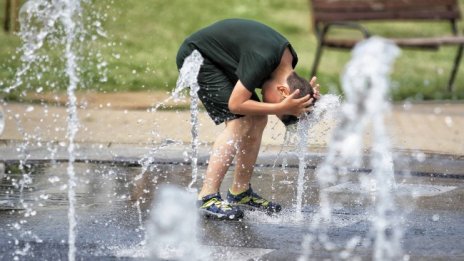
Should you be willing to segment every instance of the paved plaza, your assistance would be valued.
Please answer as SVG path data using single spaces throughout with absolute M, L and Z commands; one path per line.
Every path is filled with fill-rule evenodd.
M 143 94 L 117 94 L 94 98 L 81 96 L 80 100 L 85 107 L 79 110 L 80 126 L 77 138 L 75 170 L 80 182 L 76 192 L 77 205 L 77 260 L 150 260 L 150 242 L 145 239 L 157 193 L 166 183 L 185 187 L 191 182 L 190 153 L 190 113 L 185 110 L 180 111 L 170 110 L 150 111 L 156 100 L 164 100 L 166 96 Z M 372 222 L 379 199 L 364 189 L 357 179 L 363 175 L 369 176 L 370 168 L 366 160 L 360 169 L 349 172 L 344 182 L 324 188 L 319 186 L 314 173 L 319 163 L 323 161 L 334 122 L 318 123 L 311 132 L 308 150 L 306 175 L 301 214 L 295 211 L 295 195 L 297 190 L 298 158 L 291 147 L 281 152 L 285 129 L 272 116 L 263 139 L 263 145 L 252 182 L 259 193 L 283 204 L 284 210 L 275 216 L 246 211 L 243 221 L 229 222 L 201 219 L 198 224 L 198 248 L 213 260 L 296 260 L 302 257 L 309 257 L 316 260 L 369 260 L 373 259 Z M 464 182 L 464 103 L 404 103 L 392 105 L 392 112 L 386 119 L 394 151 L 396 189 L 393 196 L 397 211 L 390 217 L 398 219 L 402 234 L 400 254 L 404 260 L 464 260 Z M 6 130 L 0 138 L 1 167 L 9 171 L 12 178 L 3 180 L 0 187 L 0 260 L 12 260 L 15 256 L 22 260 L 66 260 L 68 251 L 67 239 L 68 231 L 67 171 L 66 108 L 49 104 L 45 106 L 34 103 L 10 103 L 3 108 L 7 115 Z M 223 126 L 214 126 L 205 113 L 200 112 L 200 129 L 199 174 L 204 173 L 211 143 Z M 311 226 L 320 202 L 318 195 L 322 191 L 327 192 L 334 205 L 331 211 L 332 223 L 315 228 Z M 23 176 L 17 167 L 21 159 L 31 164 L 32 182 L 21 189 L 16 182 Z M 303 243 L 308 236 L 318 234 L 321 229 L 327 237 L 332 247 L 314 244 L 309 247 Z M 148 156 L 153 164 L 142 176 L 141 160 Z M 167 251 L 160 256 L 164 260 L 176 259 L 175 253 Z M 228 174 L 221 189 L 223 195 L 232 181 Z M 286 157 L 286 169 L 282 165 L 282 157 Z M 368 145 L 370 138 L 368 133 L 364 139 Z M 127 103 L 128 98 L 138 102 Z M 350 248 L 348 242 L 356 242 Z

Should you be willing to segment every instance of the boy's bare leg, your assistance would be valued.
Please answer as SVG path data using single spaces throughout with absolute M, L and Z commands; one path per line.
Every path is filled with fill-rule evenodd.
M 219 192 L 219 189 L 225 175 L 236 153 L 236 135 L 234 135 L 234 130 L 230 127 L 231 124 L 227 124 L 226 127 L 219 135 L 215 140 L 208 164 L 202 188 L 198 196 L 200 198 L 212 194 Z
M 267 116 L 253 116 L 247 119 L 250 129 L 241 129 L 245 132 L 242 137 L 238 144 L 238 149 L 236 157 L 236 165 L 234 173 L 234 179 L 230 190 L 233 194 L 237 194 L 246 191 L 249 187 L 249 185 L 260 148 L 262 136 L 265 127 L 267 123 Z
M 226 127 L 217 138 L 213 146 L 213 150 L 211 155 L 202 188 L 198 196 L 200 198 L 215 193 L 219 192 L 220 186 L 226 173 L 239 149 L 240 153 L 236 163 L 243 167 L 237 167 L 234 176 L 234 183 L 232 187 L 238 187 L 242 188 L 244 183 L 248 185 L 259 150 L 263 130 L 267 122 L 267 116 L 245 116 L 240 118 L 232 120 L 226 123 Z

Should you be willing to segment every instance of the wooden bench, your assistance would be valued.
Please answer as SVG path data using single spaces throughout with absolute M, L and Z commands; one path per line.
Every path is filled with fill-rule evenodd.
M 451 26 L 450 34 L 446 34 L 430 37 L 388 38 L 396 43 L 398 46 L 406 48 L 418 48 L 432 50 L 437 50 L 440 46 L 447 45 L 457 45 L 458 49 L 454 61 L 447 87 L 449 91 L 453 91 L 453 86 L 461 59 L 464 45 L 464 38 L 458 31 L 457 21 L 461 19 L 461 15 L 458 2 L 457 0 L 310 0 L 312 8 L 313 22 L 318 44 L 311 75 L 316 75 L 317 70 L 324 47 L 351 49 L 360 39 L 349 39 L 328 37 L 329 31 L 333 28 L 340 28 L 353 29 L 361 32 L 364 38 L 368 38 L 372 34 L 360 23 L 370 21 L 426 21 L 449 22 Z
M 20 4 L 20 0 L 5 0 L 5 7 L 4 12 L 5 10 L 4 17 L 4 23 L 3 27 L 5 32 L 11 32 L 9 31 L 15 32 L 19 30 L 18 15 Z

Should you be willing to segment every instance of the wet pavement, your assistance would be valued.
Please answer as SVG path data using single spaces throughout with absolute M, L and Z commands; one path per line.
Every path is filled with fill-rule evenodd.
M 267 166 L 262 158 L 263 165 L 257 168 L 252 183 L 255 191 L 282 204 L 285 210 L 273 217 L 260 212 L 246 212 L 244 220 L 231 222 L 201 219 L 199 225 L 200 248 L 209 253 L 211 260 L 297 260 L 303 253 L 303 239 L 318 232 L 311 224 L 319 203 L 318 195 L 321 189 L 328 192 L 333 203 L 332 216 L 334 222 L 327 226 L 326 233 L 332 245 L 331 250 L 316 244 L 312 248 L 312 259 L 325 259 L 371 260 L 373 245 L 370 222 L 375 215 L 377 200 L 370 190 L 359 184 L 358 177 L 363 175 L 369 177 L 368 171 L 359 170 L 348 174 L 343 180 L 326 188 L 321 188 L 314 176 L 314 169 L 307 168 L 301 219 L 295 211 L 296 179 L 298 169 L 290 166 L 286 168 Z M 75 169 L 79 180 L 76 193 L 77 205 L 77 260 L 150 260 L 149 253 L 144 241 L 152 205 L 156 200 L 158 190 L 165 184 L 175 184 L 185 188 L 191 180 L 191 169 L 188 163 L 175 165 L 168 162 L 159 162 L 141 176 L 142 168 L 133 162 L 122 160 L 113 164 L 103 163 L 75 163 Z M 66 162 L 51 164 L 33 164 L 25 171 L 30 173 L 31 181 L 22 188 L 18 181 L 24 176 L 13 160 L 4 165 L 7 173 L 0 186 L 0 260 L 12 260 L 15 256 L 21 260 L 67 260 L 68 217 Z M 395 177 L 398 186 L 394 193 L 397 210 L 391 218 L 399 218 L 403 234 L 401 241 L 402 256 L 408 260 L 462 260 L 464 256 L 464 176 L 439 177 L 423 172 L 420 176 L 398 171 Z M 231 181 L 231 173 L 228 173 L 221 189 L 224 196 Z M 354 238 L 360 241 L 347 251 L 347 243 Z M 165 259 L 170 260 L 174 257 L 166 254 Z M 204 167 L 200 167 L 200 173 L 204 172 Z
M 155 102 L 150 97 L 135 103 L 146 94 L 125 94 L 89 100 L 79 106 L 80 128 L 76 139 L 77 143 L 75 168 L 79 180 L 77 190 L 77 260 L 152 260 L 145 236 L 150 223 L 151 209 L 163 184 L 175 184 L 184 188 L 191 182 L 190 155 L 190 114 L 186 111 L 161 111 L 154 113 L 148 110 Z M 242 221 L 229 222 L 201 219 L 198 230 L 199 246 L 213 260 L 297 260 L 310 250 L 314 260 L 372 260 L 373 252 L 372 222 L 379 200 L 369 189 L 359 183 L 358 177 L 369 177 L 370 169 L 367 158 L 359 168 L 350 170 L 348 176 L 322 189 L 314 176 L 315 169 L 324 159 L 333 122 L 322 122 L 311 132 L 301 215 L 296 210 L 298 158 L 293 147 L 281 152 L 284 128 L 270 116 L 252 184 L 257 192 L 282 204 L 285 210 L 275 216 L 249 211 Z M 405 102 L 393 105 L 392 113 L 387 119 L 394 150 L 395 176 L 397 186 L 393 193 L 397 212 L 388 214 L 398 220 L 403 234 L 400 244 L 402 249 L 401 256 L 402 260 L 464 260 L 464 136 L 461 131 L 464 121 L 464 103 L 429 103 L 417 104 Z M 12 103 L 5 105 L 6 127 L 0 141 L 0 260 L 67 260 L 68 248 L 67 152 L 66 127 L 66 108 L 49 104 L 22 104 Z M 207 163 L 211 143 L 222 127 L 213 125 L 204 112 L 200 112 L 200 175 Z M 316 228 L 312 225 L 320 205 L 319 191 L 327 192 L 333 205 L 332 212 L 333 222 Z M 318 234 L 324 229 L 330 245 L 313 244 L 309 249 L 303 242 L 310 236 Z M 142 176 L 141 159 L 152 159 L 151 169 Z M 221 190 L 224 196 L 231 181 L 230 172 L 226 177 Z M 167 250 L 161 259 L 171 260 L 175 257 Z M 26 168 L 22 170 L 17 166 L 21 162 L 25 162 Z M 367 146 L 370 138 L 368 133 L 365 138 Z M 281 167 L 286 158 L 286 168 Z

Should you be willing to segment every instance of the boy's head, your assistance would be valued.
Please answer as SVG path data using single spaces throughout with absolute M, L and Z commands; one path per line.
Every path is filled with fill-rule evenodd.
M 293 71 L 287 78 L 287 82 L 288 86 L 290 89 L 290 93 L 292 93 L 297 90 L 301 91 L 300 92 L 298 97 L 296 98 L 300 98 L 305 96 L 309 94 L 311 98 L 312 97 L 314 93 L 313 89 L 310 84 L 307 80 L 301 77 L 295 72 Z
M 284 85 L 277 84 L 271 80 L 263 86 L 263 98 L 265 102 L 276 103 L 281 102 L 286 97 L 295 91 L 299 89 L 299 94 L 296 98 L 300 98 L 305 96 L 309 94 L 313 98 L 314 91 L 312 87 L 308 81 L 298 75 L 296 72 L 292 71 L 286 79 L 286 84 Z M 294 123 L 298 122 L 298 117 L 291 115 L 277 115 L 280 120 L 287 126 Z

